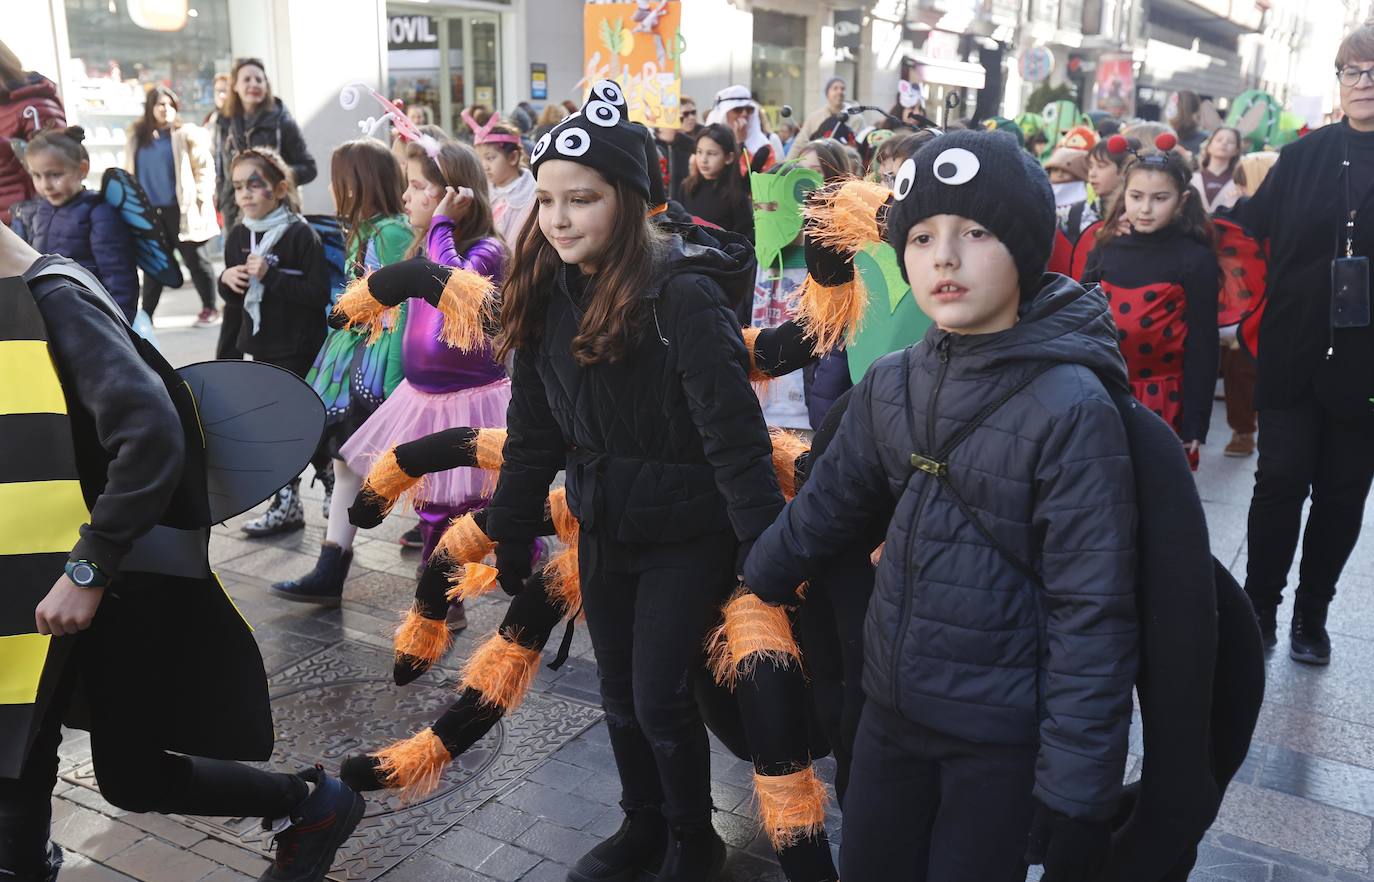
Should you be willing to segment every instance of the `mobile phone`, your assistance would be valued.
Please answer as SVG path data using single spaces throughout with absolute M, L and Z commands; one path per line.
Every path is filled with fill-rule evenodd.
M 1333 328 L 1353 328 L 1369 326 L 1371 320 L 1369 259 L 1363 256 L 1338 257 L 1332 261 L 1331 272 L 1332 289 L 1331 310 L 1331 324 Z

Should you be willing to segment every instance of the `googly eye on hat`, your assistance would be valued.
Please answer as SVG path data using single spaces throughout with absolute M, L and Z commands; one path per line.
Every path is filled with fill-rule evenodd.
M 587 152 L 591 145 L 591 138 L 583 128 L 571 127 L 560 133 L 555 140 L 554 147 L 558 154 L 569 157 L 576 157 L 581 156 Z
M 897 200 L 904 200 L 910 193 L 914 186 L 916 174 L 916 166 L 914 158 L 908 158 L 900 166 L 895 176 L 893 186 L 893 194 Z
M 530 159 L 531 163 L 538 162 L 548 149 L 552 141 L 552 132 L 546 132 L 536 143 L 533 148 Z
M 934 178 L 947 185 L 956 186 L 968 183 L 977 175 L 981 167 L 980 161 L 976 155 L 967 149 L 955 147 L 944 150 L 938 155 L 933 164 Z
M 624 96 L 618 84 L 611 80 L 606 79 L 597 82 L 592 88 L 592 92 L 597 98 L 610 104 L 624 106 L 625 102 Z
M 568 116 L 540 139 L 531 152 L 531 170 L 538 179 L 541 167 L 553 160 L 569 161 L 592 168 L 609 181 L 625 181 L 648 200 L 651 196 L 650 165 L 644 145 L 644 128 L 631 122 L 622 87 L 612 80 L 601 80 L 593 85 L 582 108 Z
M 604 127 L 611 127 L 620 122 L 622 115 L 619 109 L 615 104 L 602 100 L 594 100 L 588 102 L 584 109 L 586 118 L 594 124 Z

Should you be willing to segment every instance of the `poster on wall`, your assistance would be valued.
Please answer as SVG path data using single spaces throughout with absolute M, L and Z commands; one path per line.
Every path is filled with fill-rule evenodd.
M 1135 91 L 1133 67 L 1133 58 L 1129 55 L 1119 55 L 1105 54 L 1098 58 L 1094 99 L 1095 108 L 1118 118 L 1126 118 L 1134 115 Z
M 584 5 L 584 77 L 579 85 L 585 91 L 597 80 L 607 78 L 618 81 L 625 95 L 631 118 L 652 127 L 676 128 L 679 124 L 679 104 L 681 93 L 680 57 L 686 46 L 681 34 L 681 3 L 677 0 L 648 0 L 644 2 L 610 3 L 588 3 Z
M 531 100 L 548 100 L 548 67 L 546 63 L 531 63 L 530 82 L 530 92 Z

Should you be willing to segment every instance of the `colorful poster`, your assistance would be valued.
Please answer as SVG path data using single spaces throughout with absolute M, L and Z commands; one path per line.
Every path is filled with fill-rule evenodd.
M 1116 55 L 1106 54 L 1098 58 L 1094 99 L 1095 108 L 1119 118 L 1125 118 L 1133 116 L 1135 112 L 1135 89 L 1132 57 L 1128 55 Z
M 677 0 L 642 0 L 628 3 L 589 3 L 584 6 L 584 77 L 580 85 L 585 92 L 597 80 L 607 78 L 618 81 L 626 98 L 631 118 L 652 127 L 676 128 L 679 124 L 679 104 L 681 93 L 680 57 L 686 45 L 681 35 L 681 3 Z

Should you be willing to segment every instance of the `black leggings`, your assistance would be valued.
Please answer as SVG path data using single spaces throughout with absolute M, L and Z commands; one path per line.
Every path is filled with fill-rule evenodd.
M 56 782 L 62 721 L 73 698 L 79 673 L 86 680 L 83 693 L 89 705 L 92 755 L 96 780 L 104 799 L 125 811 L 197 815 L 278 818 L 286 815 L 306 797 L 307 784 L 295 775 L 266 772 L 241 763 L 170 753 L 150 744 L 141 720 L 130 720 L 119 697 L 122 689 L 137 687 L 101 682 L 98 661 L 84 656 L 84 638 L 80 638 L 37 733 L 20 778 L 0 778 L 0 868 L 19 875 L 36 874 L 46 858 L 53 788 Z
M 905 720 L 870 700 L 864 708 L 856 743 L 848 795 L 843 808 L 843 836 L 840 872 L 843 879 L 912 882 L 1022 882 L 1027 874 L 1023 856 L 1035 807 L 1032 794 L 1037 745 L 1017 746 L 974 744 Z
M 204 309 L 215 309 L 215 283 L 212 277 L 210 263 L 203 250 L 204 242 L 190 242 L 180 240 L 180 213 L 177 205 L 160 208 L 159 220 L 170 241 L 174 244 L 191 277 Z M 143 311 L 152 319 L 164 288 L 163 284 L 145 272 L 143 277 L 141 297 Z
M 579 544 L 582 596 L 596 661 L 612 748 L 622 785 L 622 806 L 628 810 L 649 805 L 660 806 L 670 825 L 685 829 L 697 829 L 710 825 L 711 804 L 708 738 L 694 699 L 693 676 L 704 664 L 703 641 L 733 587 L 734 538 L 722 532 L 679 544 L 627 545 L 583 532 Z

